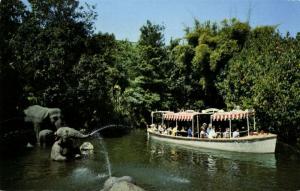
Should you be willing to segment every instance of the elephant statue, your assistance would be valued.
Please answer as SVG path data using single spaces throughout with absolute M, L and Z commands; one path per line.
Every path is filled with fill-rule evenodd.
M 53 144 L 51 151 L 51 159 L 57 161 L 64 161 L 68 158 L 67 157 L 62 155 L 63 151 L 63 149 L 61 145 L 62 141 L 61 139 L 57 141 Z
M 80 148 L 80 140 L 86 138 L 87 138 L 92 134 L 85 135 L 81 133 L 81 132 L 69 127 L 60 127 L 55 133 L 56 138 L 57 140 L 52 147 L 51 154 L 51 159 L 57 161 L 61 161 L 69 159 L 73 159 L 79 157 L 81 153 Z
M 61 110 L 58 108 L 50 108 L 44 107 L 37 105 L 33 105 L 24 110 L 25 118 L 25 122 L 29 122 L 33 124 L 37 142 L 39 145 L 39 132 L 44 129 L 47 129 L 55 131 L 59 128 L 61 127 Z
M 39 141 L 41 146 L 47 146 L 53 144 L 54 140 L 54 133 L 53 131 L 48 129 L 43 129 L 45 130 L 41 130 L 39 133 Z

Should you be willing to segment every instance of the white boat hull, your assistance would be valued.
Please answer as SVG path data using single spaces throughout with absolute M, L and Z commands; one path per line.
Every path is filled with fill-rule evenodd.
M 274 153 L 275 151 L 276 143 L 277 139 L 277 135 L 272 134 L 264 135 L 253 136 L 229 139 L 223 138 L 210 139 L 206 138 L 195 138 L 175 136 L 161 134 L 157 132 L 153 132 L 152 130 L 147 130 L 148 134 L 151 138 L 171 143 L 184 145 L 194 147 L 210 149 L 229 151 L 237 152 L 256 153 Z

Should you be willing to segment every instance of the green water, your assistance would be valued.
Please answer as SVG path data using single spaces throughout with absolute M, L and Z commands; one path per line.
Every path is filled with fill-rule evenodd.
M 120 138 L 105 138 L 102 141 L 96 138 L 90 141 L 95 145 L 95 154 L 89 158 L 74 161 L 64 162 L 54 162 L 49 159 L 50 152 L 50 148 L 46 149 L 37 147 L 20 152 L 15 153 L 14 155 L 6 156 L 1 155 L 0 166 L 0 189 L 5 190 L 100 190 L 108 176 L 108 168 L 111 167 L 112 176 L 131 176 L 135 179 L 136 184 L 147 190 L 249 190 L 300 190 L 300 158 L 291 154 L 279 152 L 275 154 L 247 154 L 193 149 L 169 144 L 148 139 L 145 131 L 138 130 Z M 107 151 L 110 165 L 108 164 L 105 152 Z

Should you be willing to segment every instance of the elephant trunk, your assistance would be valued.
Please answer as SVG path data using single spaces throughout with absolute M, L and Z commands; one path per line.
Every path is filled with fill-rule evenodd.
M 59 128 L 56 132 L 56 135 L 59 137 L 64 138 L 62 139 L 73 138 L 71 137 L 76 138 L 86 138 L 90 136 L 90 134 L 86 135 L 83 134 L 79 131 L 69 127 L 63 127 Z
M 75 130 L 74 133 L 75 134 L 71 137 L 80 138 L 87 138 L 91 135 L 89 134 L 86 135 L 84 134 L 79 131 Z
M 61 127 L 61 119 L 58 119 L 58 120 L 54 122 L 54 124 L 57 130 L 58 129 Z
M 85 135 L 81 133 L 77 134 L 74 136 L 77 138 L 87 138 L 91 135 L 89 134 Z

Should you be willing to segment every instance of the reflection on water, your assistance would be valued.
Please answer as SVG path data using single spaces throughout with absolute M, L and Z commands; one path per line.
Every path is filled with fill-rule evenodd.
M 276 174 L 276 160 L 274 154 L 256 154 L 238 153 L 199 149 L 192 148 L 180 145 L 177 145 L 159 141 L 158 140 L 148 139 L 148 149 L 150 154 L 149 161 L 155 164 L 159 163 L 173 171 L 172 173 L 178 176 L 183 175 L 192 184 L 188 187 L 193 190 L 207 190 L 211 189 L 216 190 L 222 190 L 226 188 L 233 190 L 239 189 L 241 184 L 242 190 L 247 189 L 255 190 L 256 184 L 259 179 L 261 171 L 267 172 L 270 174 Z M 272 180 L 266 177 L 265 182 L 262 182 L 263 186 L 267 185 L 268 183 L 272 184 Z M 253 182 L 253 177 L 258 180 Z M 260 190 L 259 186 L 256 190 Z M 269 185 L 271 190 L 272 185 Z
M 300 161 L 299 157 L 290 157 L 286 153 L 270 154 L 253 154 L 226 152 L 201 149 L 195 149 L 179 145 L 170 144 L 163 142 L 147 139 L 145 131 L 135 131 L 121 138 L 115 138 L 105 139 L 105 148 L 100 144 L 99 139 L 95 139 L 91 140 L 95 148 L 95 154 L 90 158 L 60 163 L 51 161 L 49 158 L 50 148 L 46 149 L 36 148 L 11 156 L 4 157 L 1 154 L 0 167 L 0 189 L 10 190 L 21 189 L 39 190 L 43 189 L 56 190 L 100 190 L 109 175 L 107 167 L 107 159 L 104 153 L 107 153 L 111 167 L 111 172 L 112 176 L 132 176 L 138 185 L 148 190 L 242 190 L 295 190 L 300 189 Z
M 209 159 L 205 160 L 208 162 L 208 169 L 214 171 L 215 169 L 215 160 L 220 158 L 230 160 L 233 162 L 236 160 L 246 162 L 255 163 L 255 165 L 270 168 L 276 168 L 276 161 L 275 154 L 267 154 L 245 153 L 232 152 L 224 151 L 220 151 L 205 149 L 190 147 L 182 145 L 174 144 L 170 144 L 170 143 L 152 139 L 149 139 L 148 142 L 151 143 L 151 149 L 150 153 L 151 153 L 156 157 L 163 154 L 166 154 L 176 161 L 178 159 L 178 155 L 183 152 L 186 154 L 189 154 L 190 158 L 192 164 L 196 164 L 199 160 L 197 157 L 203 158 L 204 155 Z M 171 150 L 168 154 L 167 150 Z
M 210 176 L 213 176 L 217 170 L 216 165 L 216 160 L 210 155 L 209 155 L 207 160 L 207 164 L 208 168 L 207 169 Z

